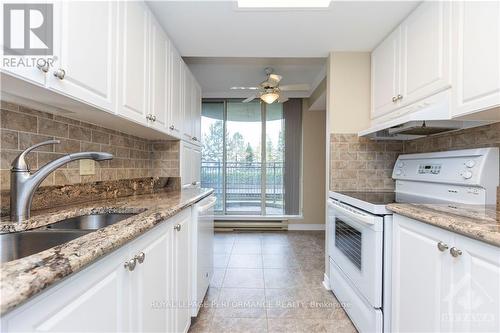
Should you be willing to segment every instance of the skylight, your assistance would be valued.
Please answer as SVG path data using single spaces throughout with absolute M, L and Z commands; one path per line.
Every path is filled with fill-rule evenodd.
M 238 8 L 328 8 L 330 4 L 331 0 L 238 0 Z

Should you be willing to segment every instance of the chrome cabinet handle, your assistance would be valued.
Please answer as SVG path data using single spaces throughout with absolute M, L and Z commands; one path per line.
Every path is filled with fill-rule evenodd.
M 60 68 L 60 69 L 57 70 L 53 73 L 55 77 L 56 77 L 61 80 L 63 80 L 66 74 L 65 70 Z
M 145 258 L 145 253 L 143 252 L 141 252 L 135 256 L 134 259 L 136 259 L 139 264 L 142 264 L 144 262 Z
M 450 249 L 450 253 L 453 257 L 457 257 L 462 255 L 462 251 L 459 249 L 455 247 L 453 247 Z
M 193 142 L 194 141 L 198 141 L 197 137 L 192 137 Z
M 172 125 L 168 128 L 171 130 L 175 130 L 175 126 L 173 125 Z
M 396 96 L 394 96 L 392 98 L 392 102 L 394 103 L 398 101 L 396 100 L 398 100 Z
M 49 64 L 47 60 L 43 59 L 38 59 L 37 64 L 37 68 L 43 72 L 46 73 L 49 71 Z
M 128 269 L 129 271 L 133 271 L 135 269 L 136 263 L 136 258 L 133 258 L 128 261 L 124 263 L 124 268 Z
M 152 121 L 155 122 L 156 120 L 156 116 L 154 115 L 152 115 Z
M 403 96 L 399 94 L 397 96 L 397 100 L 399 100 L 403 99 Z
M 147 116 L 146 114 L 146 119 L 149 120 L 151 120 L 151 116 L 149 113 Z
M 437 244 L 438 249 L 442 252 L 446 251 L 449 247 L 447 244 L 441 241 Z
M 179 224 L 178 224 L 174 226 L 174 228 L 176 231 L 180 231 L 182 226 Z

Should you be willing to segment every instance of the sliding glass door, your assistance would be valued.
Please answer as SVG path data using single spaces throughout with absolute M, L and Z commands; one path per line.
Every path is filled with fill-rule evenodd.
M 284 215 L 283 185 L 284 165 L 284 132 L 283 111 L 281 103 L 269 105 L 256 101 L 246 103 L 236 100 L 212 101 L 203 101 L 202 116 L 202 141 L 203 145 L 201 178 L 203 187 L 211 187 L 215 189 L 218 201 L 216 208 L 216 214 L 225 215 Z

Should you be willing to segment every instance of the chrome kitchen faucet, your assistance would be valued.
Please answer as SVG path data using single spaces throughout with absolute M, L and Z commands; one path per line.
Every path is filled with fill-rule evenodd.
M 59 144 L 60 140 L 49 140 L 34 145 L 26 149 L 15 158 L 11 165 L 10 214 L 11 220 L 19 223 L 29 218 L 33 196 L 36 190 L 44 179 L 52 172 L 58 168 L 72 161 L 83 159 L 91 159 L 97 161 L 109 160 L 113 158 L 113 154 L 102 152 L 82 152 L 65 155 L 48 163 L 33 173 L 31 173 L 26 161 L 26 155 L 33 150 L 42 146 L 52 144 Z

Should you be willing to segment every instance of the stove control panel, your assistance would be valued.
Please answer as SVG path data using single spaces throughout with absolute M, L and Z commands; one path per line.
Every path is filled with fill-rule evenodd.
M 441 164 L 420 164 L 418 168 L 418 173 L 421 174 L 439 174 L 441 169 Z
M 441 185 L 474 188 L 482 188 L 486 190 L 487 201 L 495 203 L 492 198 L 494 196 L 496 201 L 496 188 L 499 183 L 499 148 L 479 148 L 477 149 L 471 149 L 429 153 L 400 155 L 397 160 L 394 166 L 392 177 L 396 181 L 396 190 L 407 182 L 418 184 L 428 184 L 428 193 L 433 193 L 434 189 L 432 184 Z

